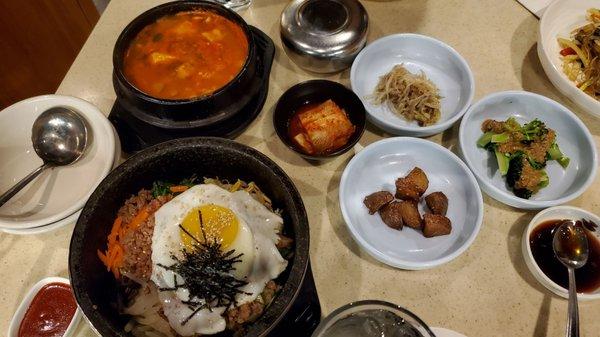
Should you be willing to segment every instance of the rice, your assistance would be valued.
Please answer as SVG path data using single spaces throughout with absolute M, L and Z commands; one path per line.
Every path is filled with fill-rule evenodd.
M 141 213 L 145 210 L 148 216 L 145 221 L 141 222 L 136 228 L 131 228 L 126 232 L 121 231 L 119 240 L 124 252 L 122 264 L 120 268 L 121 273 L 126 279 L 121 279 L 124 285 L 129 284 L 128 278 L 138 284 L 125 302 L 120 304 L 120 312 L 131 315 L 131 319 L 124 329 L 137 337 L 155 337 L 178 336 L 170 326 L 162 311 L 162 304 L 159 300 L 157 287 L 150 279 L 152 272 L 152 240 L 155 223 L 154 213 L 165 204 L 173 199 L 175 194 L 171 192 L 159 196 L 151 190 L 143 189 L 135 195 L 126 200 L 118 212 L 118 216 L 124 224 L 130 224 Z M 229 308 L 224 316 L 228 329 L 238 333 L 243 332 L 243 326 L 258 319 L 282 287 L 272 280 L 266 284 L 264 291 L 255 300 L 236 307 Z M 243 189 L 273 212 L 271 200 L 252 182 L 248 184 L 240 180 L 233 184 L 217 179 L 205 179 L 205 183 L 216 184 L 232 192 Z M 294 241 L 280 234 L 280 241 L 277 248 L 289 248 Z
M 155 222 L 153 214 L 157 210 L 164 204 L 172 199 L 172 195 L 161 196 L 154 200 L 149 190 L 142 190 L 135 196 L 129 198 L 121 208 L 118 213 L 126 224 L 146 206 L 150 215 L 146 221 L 141 224 L 138 228 L 126 234 L 121 242 L 125 252 L 123 266 L 124 273 L 130 278 L 140 282 L 149 281 L 152 271 L 151 250 L 152 239 Z

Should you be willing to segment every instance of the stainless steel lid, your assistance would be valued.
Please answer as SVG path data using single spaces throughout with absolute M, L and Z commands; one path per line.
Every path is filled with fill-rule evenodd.
M 366 44 L 368 25 L 368 15 L 363 6 L 356 0 L 293 0 L 284 10 L 281 17 L 281 37 L 286 47 L 292 49 L 295 53 L 308 55 L 323 58 L 333 57 L 340 58 L 347 56 L 354 57 Z

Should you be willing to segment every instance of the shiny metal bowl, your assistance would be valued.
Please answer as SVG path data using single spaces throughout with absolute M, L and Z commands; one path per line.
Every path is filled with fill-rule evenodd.
M 332 73 L 346 69 L 351 65 L 355 57 L 366 44 L 368 25 L 368 16 L 364 7 L 356 0 L 292 0 L 282 13 L 280 24 L 282 42 L 288 56 L 299 66 L 310 71 L 320 73 Z

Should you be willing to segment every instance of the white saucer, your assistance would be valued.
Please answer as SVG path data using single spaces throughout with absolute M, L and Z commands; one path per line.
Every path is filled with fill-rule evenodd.
M 30 235 L 41 234 L 56 230 L 57 229 L 62 227 L 76 222 L 81 212 L 81 209 L 73 214 L 65 218 L 54 223 L 37 227 L 21 229 L 0 229 L 0 231 L 8 234 L 21 235 Z
M 435 333 L 436 337 L 468 337 L 462 334 L 448 329 L 435 327 L 430 329 Z
M 72 165 L 53 169 L 44 173 L 7 203 L 0 208 L 0 228 L 14 231 L 36 228 L 52 224 L 53 228 L 67 218 L 81 209 L 95 188 L 111 169 L 115 161 L 116 142 L 113 127 L 101 111 L 88 102 L 75 97 L 55 95 L 46 95 L 31 98 L 14 104 L 0 112 L 0 173 L 0 191 L 4 191 L 42 163 L 33 150 L 30 139 L 32 122 L 46 109 L 56 106 L 67 106 L 79 112 L 86 120 L 90 133 L 88 149 L 82 158 Z

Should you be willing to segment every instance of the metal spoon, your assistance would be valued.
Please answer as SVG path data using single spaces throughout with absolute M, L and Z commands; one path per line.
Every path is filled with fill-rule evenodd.
M 87 142 L 87 130 L 84 119 L 77 113 L 65 107 L 54 107 L 43 112 L 34 122 L 31 137 L 34 149 L 38 156 L 43 160 L 43 164 L 28 175 L 7 191 L 0 196 L 0 207 L 3 205 L 47 168 L 52 168 L 71 164 L 78 160 L 83 154 L 86 148 Z
M 567 337 L 579 337 L 579 322 L 575 273 L 575 269 L 579 268 L 586 264 L 588 257 L 588 243 L 586 235 L 582 227 L 576 225 L 576 222 L 572 220 L 565 220 L 556 230 L 553 239 L 553 250 L 558 259 L 568 268 L 569 282 L 569 292 L 568 315 L 566 334 Z

